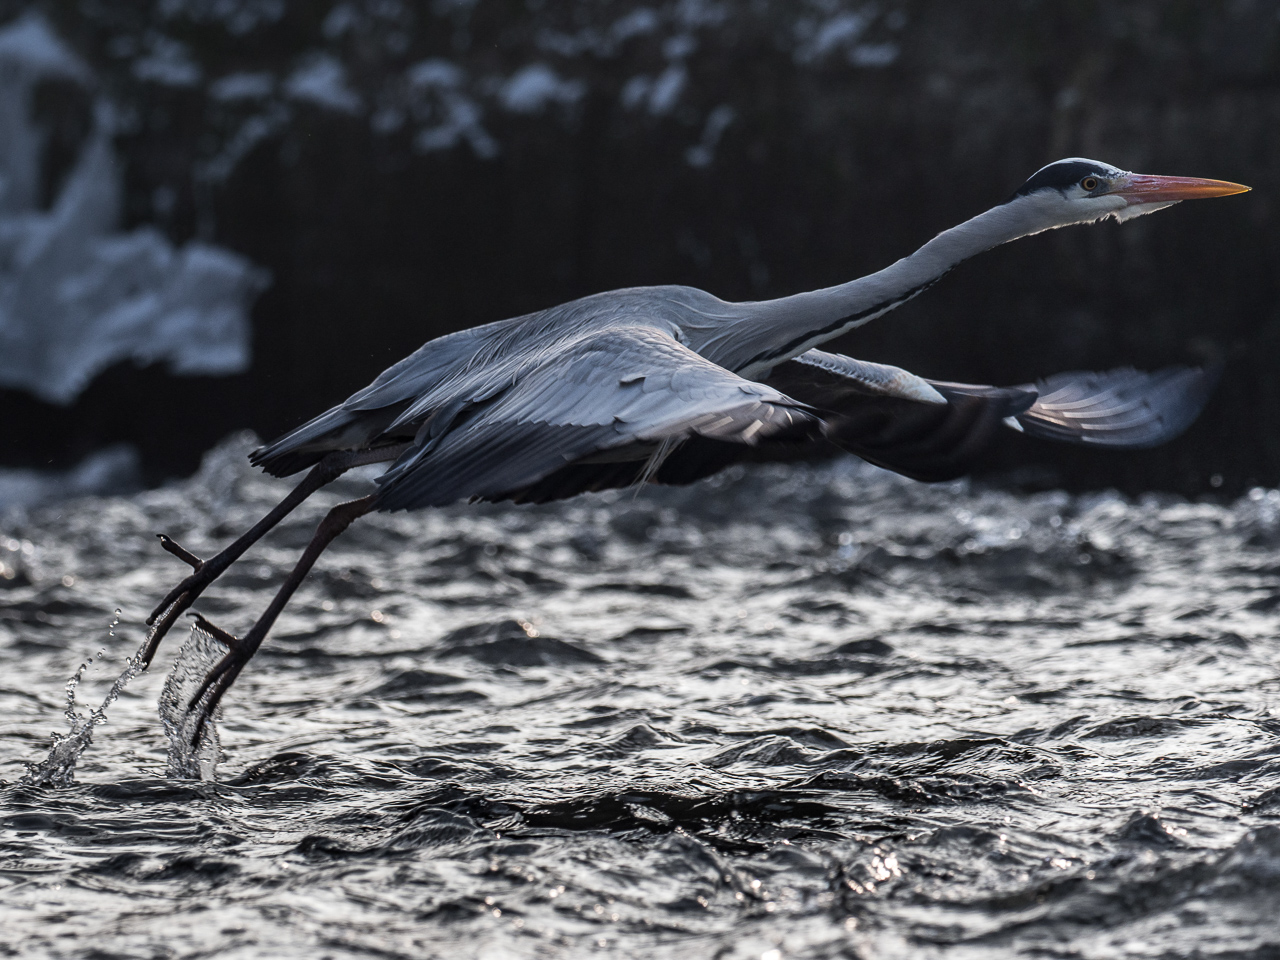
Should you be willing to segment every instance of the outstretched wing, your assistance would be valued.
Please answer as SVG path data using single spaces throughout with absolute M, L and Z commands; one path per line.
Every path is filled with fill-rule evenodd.
M 1039 393 L 1035 405 L 1013 418 L 1012 426 L 1034 436 L 1071 443 L 1132 449 L 1156 446 L 1182 434 L 1199 415 L 1217 380 L 1216 372 L 1198 368 L 1170 367 L 1150 374 L 1124 367 L 1103 373 L 1073 372 L 1056 374 L 1026 388 Z
M 838 446 L 870 462 L 918 480 L 933 481 L 951 479 L 967 472 L 996 436 L 1004 419 L 1026 411 L 1037 399 L 1034 390 L 1020 387 L 1004 388 L 924 380 L 898 368 L 868 363 L 814 349 L 775 368 L 766 382 L 818 409 L 825 420 L 825 436 Z
M 764 383 L 814 408 L 823 421 L 822 436 L 783 435 L 766 438 L 753 449 L 703 436 L 691 436 L 668 456 L 650 479 L 660 484 L 687 484 L 711 475 L 730 465 L 748 460 L 791 459 L 831 455 L 836 446 L 886 468 L 923 480 L 949 479 L 967 472 L 999 431 L 1002 419 L 1029 408 L 1036 394 L 1024 388 L 1003 388 L 930 382 L 897 367 L 861 361 L 813 349 L 802 356 L 775 367 Z M 558 471 L 520 494 L 520 500 L 538 502 L 566 497 L 579 492 L 628 485 L 637 475 L 633 464 L 575 464 Z
M 587 464 L 589 473 L 628 473 L 633 483 L 645 468 L 658 469 L 663 455 L 686 438 L 698 436 L 736 444 L 754 444 L 766 438 L 817 433 L 818 420 L 807 408 L 773 387 L 747 380 L 695 354 L 660 329 L 636 326 L 608 329 L 540 350 L 504 388 L 458 412 L 440 434 L 422 438 L 379 481 L 378 508 L 394 510 L 446 504 L 461 499 L 552 499 L 526 496 L 529 490 L 570 465 Z
M 997 437 L 1001 423 L 1031 435 L 1063 442 L 1119 448 L 1142 448 L 1158 445 L 1178 435 L 1195 420 L 1211 392 L 1217 376 L 1200 368 L 1172 367 L 1151 374 L 1124 368 L 1103 373 L 1073 372 L 1058 374 L 1034 384 L 1005 388 L 925 380 L 894 367 L 867 363 L 814 349 L 777 367 L 765 382 L 819 410 L 826 424 L 824 433 L 833 443 L 873 463 L 923 481 L 948 480 L 966 473 Z M 929 402 L 923 391 L 934 389 L 945 403 Z

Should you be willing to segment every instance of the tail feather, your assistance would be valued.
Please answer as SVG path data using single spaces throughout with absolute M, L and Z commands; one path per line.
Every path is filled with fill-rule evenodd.
M 273 476 L 285 477 L 311 467 L 330 452 L 365 448 L 380 440 L 393 441 L 401 437 L 385 437 L 384 433 L 406 405 L 402 403 L 380 409 L 363 411 L 337 406 L 252 452 L 249 458 L 251 463 Z M 411 431 L 403 440 L 412 437 Z

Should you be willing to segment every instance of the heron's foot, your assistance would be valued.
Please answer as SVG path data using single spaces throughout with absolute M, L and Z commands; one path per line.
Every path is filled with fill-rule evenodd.
M 197 714 L 196 722 L 191 729 L 190 747 L 194 750 L 199 749 L 206 727 L 214 715 L 223 697 L 256 651 L 258 644 L 247 638 L 243 639 L 235 637 L 213 624 L 197 613 L 195 617 L 198 628 L 224 645 L 227 649 L 225 655 L 212 667 L 188 702 L 186 712 Z
M 192 603 L 217 575 L 212 566 L 196 556 L 166 535 L 157 534 L 163 549 L 175 556 L 192 567 L 193 572 L 185 578 L 160 601 L 145 622 L 151 626 L 176 603 L 184 594 L 188 594 L 188 600 Z
M 158 534 L 162 547 L 167 551 L 192 567 L 192 573 L 166 594 L 151 613 L 146 622 L 151 628 L 142 656 L 144 666 L 149 666 L 163 638 L 177 621 L 230 564 L 232 558 L 227 557 L 225 552 L 206 561 L 196 556 L 166 535 Z
M 188 551 L 171 538 L 164 534 L 157 534 L 163 549 L 175 556 L 198 571 L 204 566 L 204 561 Z

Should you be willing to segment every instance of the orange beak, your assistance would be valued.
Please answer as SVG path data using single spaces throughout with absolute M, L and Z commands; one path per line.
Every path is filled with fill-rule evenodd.
M 1206 179 L 1130 174 L 1117 188 L 1109 192 L 1125 198 L 1131 204 L 1178 202 L 1184 200 L 1225 196 L 1246 192 L 1252 188 L 1236 183 Z

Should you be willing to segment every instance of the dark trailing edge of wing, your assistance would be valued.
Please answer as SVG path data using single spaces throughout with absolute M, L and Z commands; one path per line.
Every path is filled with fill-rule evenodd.
M 873 397 L 828 419 L 828 437 L 840 447 L 874 464 L 920 481 L 933 482 L 954 479 L 967 473 L 997 438 L 1005 419 L 1027 410 L 1035 401 L 1035 393 L 1017 388 L 1001 388 L 929 381 L 949 402 L 935 405 L 888 397 Z
M 949 400 L 947 404 L 931 404 L 875 394 L 862 385 L 823 367 L 792 361 L 778 365 L 765 382 L 794 399 L 817 408 L 825 422 L 823 437 L 794 436 L 764 441 L 754 447 L 699 437 L 688 438 L 669 455 L 651 479 L 658 484 L 683 485 L 710 476 L 733 464 L 755 460 L 792 459 L 828 455 L 842 448 L 878 465 L 920 480 L 937 481 L 963 476 L 990 445 L 1006 418 L 1029 409 L 1036 398 L 1035 390 L 938 383 L 932 385 Z M 547 502 L 586 492 L 629 486 L 639 479 L 645 455 L 636 460 L 604 464 L 588 463 L 569 464 L 536 483 L 508 495 L 517 502 Z
M 834 448 L 825 440 L 800 437 L 764 440 L 753 446 L 696 436 L 692 436 L 682 442 L 652 475 L 651 482 L 663 485 L 686 485 L 713 475 L 734 464 L 745 462 L 773 462 L 835 453 Z M 634 460 L 609 463 L 579 463 L 567 465 L 535 483 L 496 499 L 509 499 L 517 503 L 544 503 L 571 497 L 578 494 L 632 486 L 641 480 L 647 457 Z
M 775 368 L 767 383 L 823 412 L 827 439 L 841 448 L 879 466 L 922 481 L 950 480 L 966 473 L 994 439 L 1004 419 L 1029 409 L 1037 398 L 1034 389 L 1016 387 L 1008 388 L 928 381 L 948 402 L 944 404 L 930 404 L 881 394 L 823 367 L 792 360 Z

